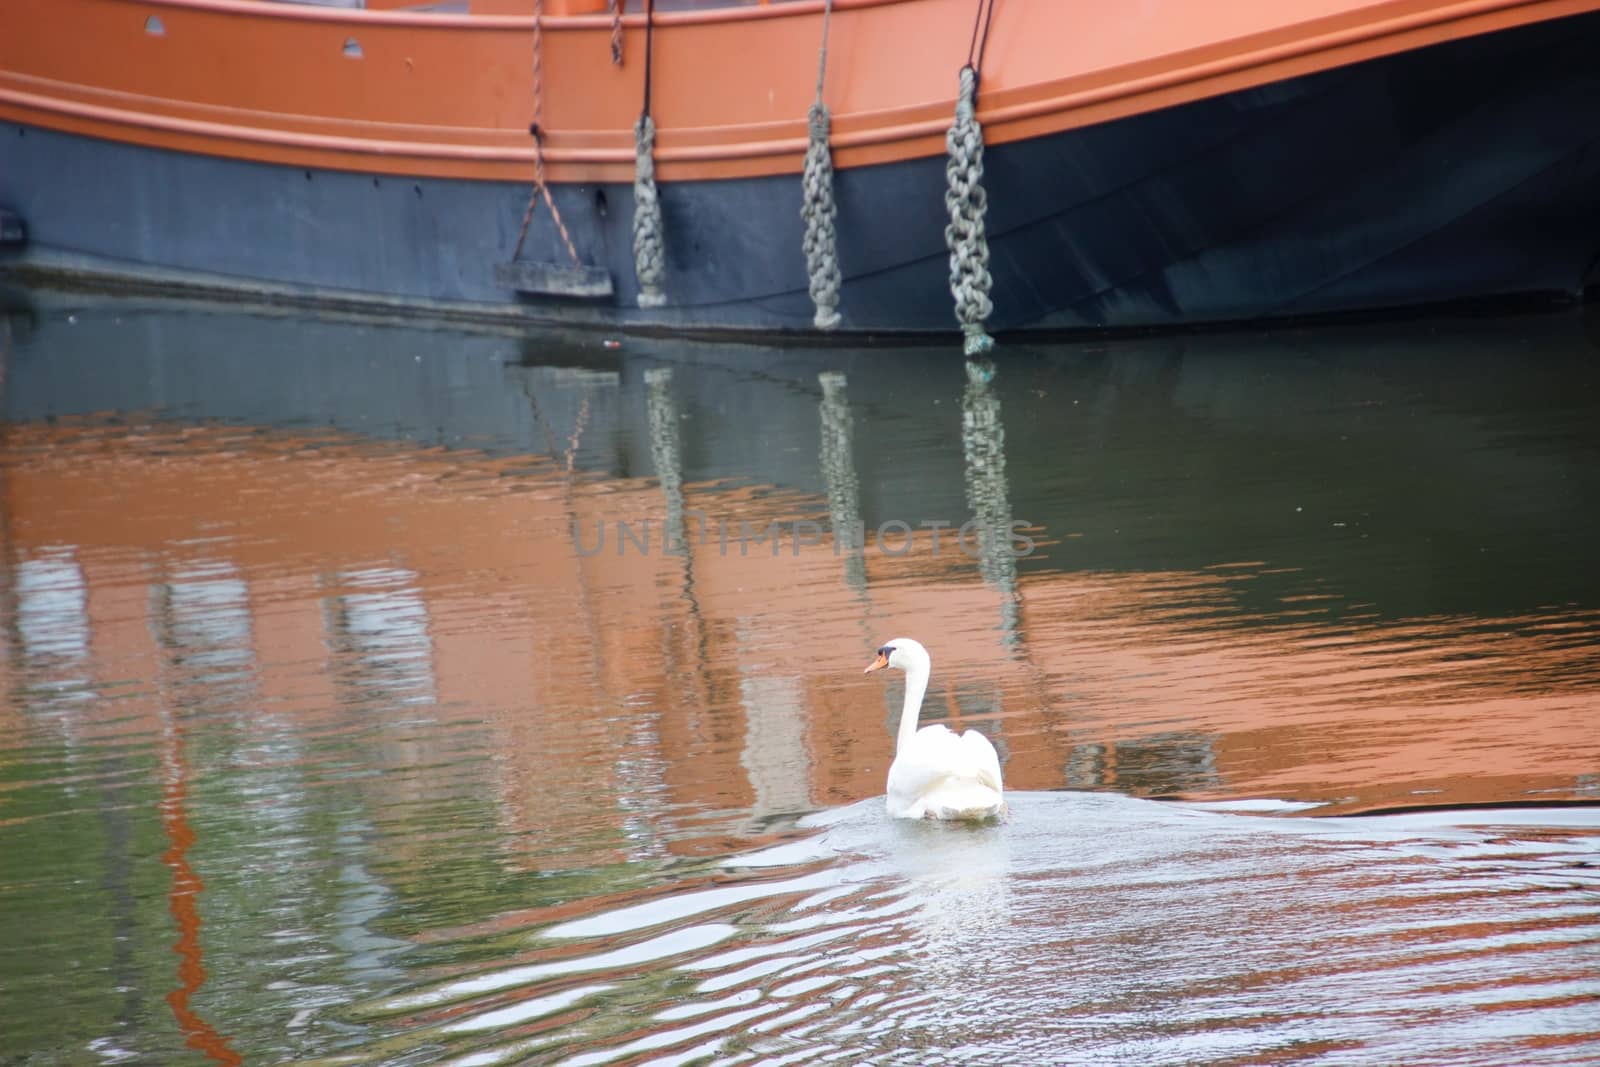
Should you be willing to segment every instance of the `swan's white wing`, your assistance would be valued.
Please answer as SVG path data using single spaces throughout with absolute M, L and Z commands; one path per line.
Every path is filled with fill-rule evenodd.
M 889 772 L 888 795 L 891 811 L 900 814 L 919 815 L 925 812 L 943 817 L 959 816 L 962 811 L 994 808 L 1000 804 L 1001 776 L 997 753 L 986 737 L 974 731 L 968 731 L 959 737 L 940 724 L 921 729 L 896 759 Z
M 998 755 L 992 744 L 986 736 L 974 730 L 967 730 L 959 737 L 959 744 L 963 752 L 965 765 L 976 781 L 998 792 L 1002 791 L 1002 779 Z
M 922 795 L 949 775 L 952 768 L 961 757 L 960 744 L 957 736 L 940 723 L 919 729 L 904 750 L 898 753 L 890 769 L 888 791 L 892 796 L 913 797 Z

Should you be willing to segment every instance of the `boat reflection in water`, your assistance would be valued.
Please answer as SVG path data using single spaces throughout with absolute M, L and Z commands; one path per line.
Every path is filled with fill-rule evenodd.
M 32 1056 L 269 1062 L 766 1060 L 1062 1059 L 1561 1062 L 1592 1058 L 1597 840 L 1589 808 L 1376 818 L 1377 809 L 1594 800 L 1599 786 L 1599 581 L 1588 561 L 1597 505 L 1595 349 L 1572 317 L 1008 350 L 994 367 L 902 351 L 758 351 L 632 341 L 620 354 L 569 342 L 119 304 L 67 307 L 44 296 L 34 325 L 15 331 L 5 375 L 4 540 L 0 848 L 31 863 L 0 888 L 0 972 L 12 1010 L 6 1046 Z M 892 824 L 880 810 L 898 694 L 858 675 L 863 651 L 897 632 L 922 638 L 939 663 L 924 715 L 986 732 L 1002 752 L 1013 817 L 987 832 Z M 1027 533 L 1034 552 L 995 537 L 963 550 L 953 532 L 968 521 Z

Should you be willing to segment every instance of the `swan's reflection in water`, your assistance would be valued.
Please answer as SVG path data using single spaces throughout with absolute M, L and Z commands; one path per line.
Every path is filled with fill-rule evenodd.
M 1545 825 L 1474 827 L 1471 814 L 1349 819 L 1259 818 L 1099 794 L 1018 794 L 1004 824 L 970 827 L 887 820 L 874 800 L 808 819 L 811 835 L 685 876 L 684 884 L 650 899 L 529 930 L 526 956 L 514 966 L 458 975 L 364 1007 L 363 1016 L 409 1017 L 415 1044 L 443 1041 L 467 1063 L 540 1062 L 801 1063 L 842 1055 L 857 1063 L 1059 1062 L 1067 1052 L 1084 1061 L 1176 1064 L 1240 1056 L 1266 1062 L 1343 1062 L 1338 1050 L 1359 1050 L 1365 1062 L 1433 1062 L 1464 1046 L 1500 1048 L 1509 1063 L 1573 1062 L 1598 1052 L 1588 1009 L 1600 989 L 1590 950 L 1600 930 L 1600 814 L 1593 812 L 1478 813 L 1482 820 Z
M 904 955 L 918 973 L 911 984 L 933 1004 L 951 1003 L 969 996 L 974 982 L 991 983 L 996 962 L 987 956 L 988 947 L 1006 936 L 1015 919 L 1011 906 L 1011 838 L 1005 825 L 944 824 L 900 819 L 887 827 L 886 858 L 893 878 L 898 880 L 906 899 L 916 904 L 904 917 L 916 934 L 916 948 Z

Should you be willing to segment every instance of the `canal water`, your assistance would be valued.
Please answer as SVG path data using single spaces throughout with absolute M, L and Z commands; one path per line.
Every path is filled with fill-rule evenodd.
M 0 1059 L 23 1064 L 1575 1064 L 1600 1062 L 1600 445 L 1600 329 L 1574 313 L 1003 346 L 992 365 L 967 365 L 944 347 L 805 350 L 432 329 L 294 314 L 29 293 L 0 320 Z M 984 732 L 1001 754 L 1011 811 L 999 825 L 960 827 L 890 821 L 882 798 L 902 689 L 898 672 L 862 676 L 875 647 L 898 635 L 921 639 L 935 664 L 923 720 Z

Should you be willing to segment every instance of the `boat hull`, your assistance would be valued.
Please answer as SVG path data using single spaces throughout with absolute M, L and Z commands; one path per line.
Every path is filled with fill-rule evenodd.
M 1521 294 L 1577 298 L 1600 256 L 1600 20 L 1600 14 L 1585 14 L 1448 42 L 1094 125 L 990 146 L 986 158 L 995 330 L 1145 328 L 1335 314 Z M 0 252 L 0 266 L 14 273 L 88 279 L 147 288 L 196 288 L 283 301 L 363 304 L 424 313 L 495 316 L 617 328 L 812 333 L 801 238 L 799 179 L 791 174 L 662 183 L 667 256 L 666 308 L 638 308 L 632 249 L 632 186 L 620 182 L 560 183 L 553 192 L 582 260 L 610 271 L 616 293 L 601 301 L 525 297 L 500 287 L 495 268 L 510 259 L 531 191 L 525 183 L 310 168 L 182 152 L 11 122 L 1 126 L 0 202 L 27 222 L 29 244 Z M 930 157 L 839 169 L 835 177 L 845 333 L 944 333 L 955 328 L 947 282 L 943 159 Z M 567 256 L 542 204 L 536 208 L 523 259 L 559 263 Z

